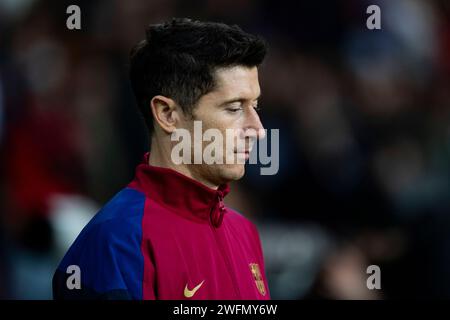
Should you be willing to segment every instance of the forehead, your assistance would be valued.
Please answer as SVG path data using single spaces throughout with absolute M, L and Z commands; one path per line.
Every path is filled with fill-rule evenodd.
M 258 80 L 258 72 L 257 67 L 233 66 L 234 67 L 222 68 L 215 71 L 216 88 L 210 93 L 214 95 L 218 98 L 226 98 L 231 96 L 236 97 L 240 97 L 243 99 L 256 99 L 260 93 L 260 88 Z

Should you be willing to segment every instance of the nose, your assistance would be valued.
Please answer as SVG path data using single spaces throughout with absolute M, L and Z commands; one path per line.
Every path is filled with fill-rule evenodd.
M 256 110 L 252 107 L 249 109 L 251 109 L 248 113 L 246 121 L 244 128 L 244 131 L 245 137 L 253 139 L 263 139 L 265 136 L 265 131 L 259 116 Z

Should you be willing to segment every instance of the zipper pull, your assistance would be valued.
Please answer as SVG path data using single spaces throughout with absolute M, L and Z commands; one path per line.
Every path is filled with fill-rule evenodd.
M 214 206 L 211 213 L 210 217 L 211 223 L 214 227 L 219 228 L 223 220 L 223 217 L 226 211 L 226 209 L 223 200 L 223 195 L 219 192 L 217 195 L 217 202 Z

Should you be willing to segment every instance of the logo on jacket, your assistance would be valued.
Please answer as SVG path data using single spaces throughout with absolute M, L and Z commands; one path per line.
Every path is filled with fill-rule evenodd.
M 249 266 L 253 276 L 257 288 L 260 293 L 260 294 L 264 296 L 266 293 L 265 285 L 260 271 L 259 265 L 255 263 L 250 263 Z
M 186 298 L 190 298 L 194 296 L 194 295 L 197 291 L 202 285 L 204 282 L 204 280 L 195 287 L 191 290 L 188 289 L 188 285 L 187 283 L 184 289 L 184 295 Z

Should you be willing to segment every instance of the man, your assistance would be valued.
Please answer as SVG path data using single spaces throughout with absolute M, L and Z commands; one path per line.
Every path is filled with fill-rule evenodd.
M 105 206 L 82 231 L 59 265 L 53 279 L 54 297 L 58 299 L 84 298 L 107 299 L 270 299 L 260 241 L 256 227 L 240 214 L 225 206 L 223 200 L 229 191 L 228 182 L 242 178 L 245 165 L 239 161 L 207 164 L 190 161 L 175 164 L 173 160 L 173 134 L 182 129 L 193 132 L 196 120 L 201 122 L 203 130 L 216 129 L 225 136 L 228 129 L 235 133 L 232 140 L 243 147 L 224 148 L 220 153 L 224 158 L 231 154 L 247 160 L 252 143 L 263 136 L 264 131 L 257 112 L 257 101 L 260 94 L 257 68 L 266 56 L 266 45 L 260 38 L 243 32 L 239 27 L 216 23 L 193 21 L 186 19 L 174 19 L 168 23 L 153 25 L 148 28 L 145 39 L 132 50 L 130 65 L 131 82 L 138 104 L 151 135 L 151 152 L 145 155 L 144 160 L 137 168 L 134 180 Z

